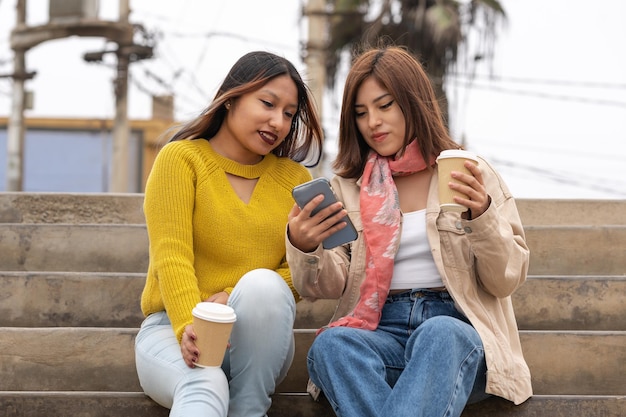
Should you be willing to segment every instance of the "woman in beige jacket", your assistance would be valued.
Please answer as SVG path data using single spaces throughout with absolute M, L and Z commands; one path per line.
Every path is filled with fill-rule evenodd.
M 469 197 L 455 199 L 465 212 L 440 210 L 436 158 L 442 150 L 460 148 L 448 135 L 428 77 L 418 62 L 402 48 L 390 47 L 367 51 L 355 60 L 346 81 L 341 114 L 339 148 L 332 185 L 341 202 L 310 215 L 323 198 L 319 196 L 300 209 L 296 205 L 288 217 L 287 256 L 296 290 L 306 299 L 335 298 L 340 300 L 330 324 L 320 331 L 307 355 L 312 394 L 323 391 L 339 417 L 409 416 L 460 416 L 465 405 L 494 394 L 520 404 L 532 395 L 529 370 L 523 357 L 510 295 L 525 281 L 529 262 L 529 253 L 515 202 L 503 180 L 487 161 L 479 157 L 478 166 L 466 162 L 470 175 L 455 171 L 449 187 Z M 322 241 L 346 225 L 339 220 L 347 213 L 359 232 L 355 241 L 333 249 L 322 249 Z

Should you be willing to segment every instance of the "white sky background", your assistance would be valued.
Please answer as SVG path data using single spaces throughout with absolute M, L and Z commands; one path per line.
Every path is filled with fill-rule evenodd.
M 479 67 L 475 81 L 466 89 L 466 77 L 450 78 L 447 87 L 451 108 L 452 133 L 458 142 L 464 137 L 467 148 L 486 157 L 500 172 L 517 198 L 585 198 L 626 199 L 626 49 L 622 46 L 626 37 L 626 0 L 524 0 L 501 0 L 509 18 L 508 25 L 500 30 L 493 68 Z M 176 94 L 176 119 L 186 120 L 195 116 L 207 105 L 232 64 L 244 53 L 254 50 L 268 50 L 289 58 L 307 79 L 306 69 L 301 59 L 301 46 L 307 36 L 306 22 L 300 19 L 302 0 L 230 0 L 226 2 L 199 0 L 131 0 L 131 21 L 160 32 L 154 58 L 132 64 L 128 117 L 136 119 L 151 118 L 151 100 L 146 91 L 156 94 Z M 26 56 L 27 71 L 37 71 L 37 76 L 26 84 L 35 94 L 34 109 L 26 112 L 25 117 L 85 117 L 101 119 L 114 117 L 113 81 L 115 58 L 109 55 L 104 64 L 86 64 L 82 58 L 84 52 L 106 49 L 104 39 L 75 37 L 46 42 L 30 50 Z M 9 37 L 15 22 L 15 0 L 0 0 L 0 74 L 10 74 L 13 68 Z M 340 80 L 336 94 L 329 94 L 324 103 L 324 123 L 331 147 L 337 132 L 337 117 L 342 85 Z M 28 24 L 34 26 L 48 21 L 48 0 L 28 0 Z M 0 116 L 9 116 L 11 107 L 11 84 L 9 79 L 0 78 Z M 117 20 L 118 0 L 100 0 L 100 18 L 108 20 Z

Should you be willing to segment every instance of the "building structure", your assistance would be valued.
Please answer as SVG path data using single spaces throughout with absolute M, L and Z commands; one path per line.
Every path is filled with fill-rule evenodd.
M 80 118 L 25 118 L 23 191 L 36 192 L 108 192 L 111 171 L 114 167 L 113 158 L 113 139 L 114 119 Z M 133 193 L 143 193 L 146 180 L 159 149 L 167 140 L 165 133 L 174 126 L 173 115 L 173 100 L 171 96 L 153 98 L 153 114 L 151 119 L 139 120 L 129 120 L 130 135 L 128 140 L 129 156 L 128 160 L 127 191 Z M 7 142 L 9 118 L 0 116 L 0 166 L 7 166 Z M 6 191 L 6 172 L 0 169 L 0 191 Z

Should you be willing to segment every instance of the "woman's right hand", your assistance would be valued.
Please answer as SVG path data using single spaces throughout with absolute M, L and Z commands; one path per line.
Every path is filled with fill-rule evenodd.
M 205 302 L 213 302 L 225 305 L 227 305 L 229 297 L 229 294 L 225 291 L 224 291 L 214 294 L 205 300 Z
M 187 325 L 184 330 L 182 337 L 181 344 L 181 352 L 184 360 L 187 365 L 191 368 L 195 368 L 195 364 L 198 360 L 199 352 L 195 343 L 196 335 L 193 329 L 193 325 Z
M 301 251 L 306 253 L 314 251 L 324 240 L 333 234 L 347 226 L 347 223 L 340 221 L 348 214 L 341 202 L 335 203 L 321 210 L 311 217 L 312 211 L 324 200 L 324 195 L 318 195 L 301 209 L 295 203 L 288 216 L 288 238 L 292 245 Z

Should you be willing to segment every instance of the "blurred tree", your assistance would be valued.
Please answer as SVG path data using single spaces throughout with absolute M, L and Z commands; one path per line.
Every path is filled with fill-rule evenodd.
M 441 98 L 443 111 L 447 116 L 447 104 L 442 82 L 448 71 L 457 70 L 472 75 L 476 61 L 483 60 L 491 61 L 496 37 L 496 25 L 500 22 L 506 22 L 506 13 L 498 0 L 327 0 L 327 10 L 329 10 L 329 33 L 326 66 L 328 88 L 333 89 L 337 78 L 337 70 L 346 52 L 350 51 L 350 60 L 358 51 L 361 46 L 378 45 L 382 42 L 405 46 L 421 61 L 432 80 L 437 96 Z

